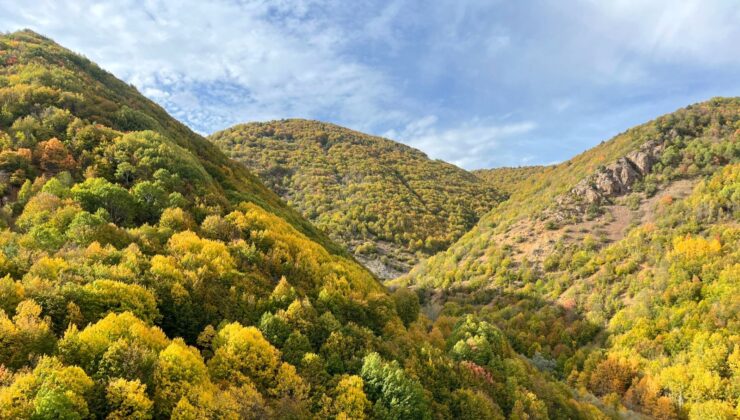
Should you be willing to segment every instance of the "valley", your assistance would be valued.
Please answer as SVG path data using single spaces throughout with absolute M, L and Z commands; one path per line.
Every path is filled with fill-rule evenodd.
M 397 142 L 320 121 L 292 119 L 240 124 L 204 137 L 169 115 L 163 108 L 88 59 L 31 30 L 0 34 L 0 418 L 347 419 L 620 419 L 733 419 L 740 411 L 740 98 L 716 98 L 690 105 L 627 130 L 566 161 L 554 165 L 467 171 Z

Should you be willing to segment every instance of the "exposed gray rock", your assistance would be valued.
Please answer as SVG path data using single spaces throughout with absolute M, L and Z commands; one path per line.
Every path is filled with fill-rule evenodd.
M 590 205 L 600 205 L 608 202 L 613 198 L 630 193 L 634 184 L 649 174 L 654 165 L 659 159 L 664 147 L 664 142 L 660 140 L 651 140 L 642 145 L 639 149 L 632 152 L 612 163 L 601 168 L 595 173 L 583 179 L 567 193 L 556 198 L 556 208 L 551 210 L 549 216 L 560 222 L 573 218 L 580 219 Z

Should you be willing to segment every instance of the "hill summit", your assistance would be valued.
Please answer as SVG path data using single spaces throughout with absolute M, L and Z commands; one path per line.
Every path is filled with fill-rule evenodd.
M 382 278 L 392 278 L 405 273 L 420 260 L 445 249 L 473 226 L 477 220 L 505 197 L 474 175 L 448 163 L 430 159 L 420 151 L 387 139 L 361 133 L 331 124 L 305 120 L 282 120 L 263 123 L 242 124 L 214 134 L 208 137 L 231 157 L 244 164 L 317 226 L 354 252 L 356 257 Z

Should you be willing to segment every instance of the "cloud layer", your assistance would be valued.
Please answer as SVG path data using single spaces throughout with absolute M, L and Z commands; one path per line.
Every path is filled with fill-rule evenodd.
M 384 134 L 422 149 L 430 155 L 469 168 L 545 163 L 562 160 L 628 127 L 687 104 L 718 95 L 740 95 L 740 56 L 734 53 L 740 37 L 740 3 L 730 0 L 616 0 L 608 2 L 593 0 L 511 2 L 483 0 L 397 0 L 358 2 L 335 0 L 239 0 L 210 2 L 161 0 L 85 1 L 0 0 L 0 31 L 30 27 L 87 56 L 135 86 L 199 132 L 208 133 L 244 121 L 297 117 L 326 120 L 376 134 Z

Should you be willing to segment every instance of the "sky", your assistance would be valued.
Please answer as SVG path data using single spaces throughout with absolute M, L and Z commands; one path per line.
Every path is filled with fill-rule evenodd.
M 86 1 L 0 0 L 0 32 L 30 28 L 85 56 L 135 87 L 199 133 L 208 134 L 242 122 L 290 118 L 319 119 L 399 141 L 425 151 L 428 155 L 470 169 L 555 163 L 569 158 L 629 128 L 685 106 L 717 96 L 740 96 L 740 0 L 357 0 L 147 0 Z

